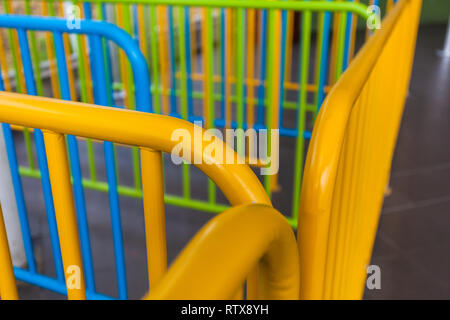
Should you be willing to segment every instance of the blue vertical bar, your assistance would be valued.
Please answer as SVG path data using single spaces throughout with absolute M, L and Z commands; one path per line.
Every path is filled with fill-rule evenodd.
M 265 92 L 264 83 L 266 79 L 266 56 L 267 50 L 266 46 L 267 38 L 267 10 L 262 10 L 261 29 L 261 36 L 260 53 L 261 58 L 260 65 L 260 82 L 257 93 L 258 98 L 257 119 L 257 124 L 259 128 L 264 127 L 264 112 L 265 106 L 264 108 Z
M 317 112 L 322 104 L 325 94 L 324 89 L 326 78 L 328 61 L 329 39 L 329 33 L 331 16 L 330 12 L 324 12 L 323 34 L 322 35 L 322 49 L 320 57 L 320 66 L 318 86 L 318 95 L 317 104 L 316 108 Z
M 127 299 L 128 295 L 127 290 L 126 269 L 125 262 L 121 222 L 119 200 L 117 188 L 116 165 L 115 160 L 113 143 L 105 141 L 104 145 L 105 163 L 108 186 L 108 190 L 112 228 L 114 248 L 116 271 L 119 295 L 119 299 Z M 108 104 L 106 85 L 105 73 L 103 61 L 101 38 L 97 35 L 92 35 L 89 37 L 90 47 L 90 55 L 92 70 L 92 77 L 94 85 L 94 99 L 97 104 L 107 106 Z M 144 90 L 149 90 L 150 86 L 146 86 Z
M 190 24 L 189 7 L 185 7 L 185 35 L 186 33 L 185 39 L 186 61 L 187 84 L 188 102 L 188 119 L 192 119 L 190 118 L 193 117 L 193 96 L 192 91 L 193 87 L 192 82 L 191 51 L 191 45 L 190 28 Z
M 48 223 L 51 243 L 56 275 L 58 280 L 64 282 L 64 272 L 61 255 L 54 205 L 48 169 L 46 153 L 42 131 L 38 129 L 34 129 L 34 135 L 37 155 L 41 176 L 41 180 L 45 204 Z M 23 66 L 27 91 L 28 94 L 33 95 L 37 95 L 33 71 L 29 49 L 27 35 L 25 29 L 17 29 L 18 33 L 20 50 Z
M 170 105 L 170 114 L 173 116 L 178 116 L 177 109 L 176 85 L 176 76 L 175 53 L 174 35 L 173 14 L 173 10 L 172 6 L 169 6 L 168 9 L 169 33 L 169 52 L 171 71 L 171 82 Z
M 10 125 L 2 122 L 2 127 L 5 143 L 8 160 L 17 207 L 20 225 L 26 258 L 27 259 L 28 269 L 31 273 L 36 273 L 37 271 L 36 265 L 34 257 L 33 247 L 27 214 L 27 212 L 21 179 L 19 173 L 16 151 Z M 4 91 L 4 86 L 2 77 L 0 77 L 0 91 Z
M 226 64 L 225 54 L 226 46 L 226 33 L 225 35 L 226 14 L 225 9 L 221 8 L 220 30 L 220 34 L 221 38 L 220 45 L 220 58 L 221 64 L 220 68 L 221 80 L 221 85 L 220 89 L 221 95 L 220 107 L 221 111 L 221 120 L 225 121 L 225 102 L 226 98 L 225 96 L 226 92 L 225 87 L 226 81 L 225 76 Z
M 67 135 L 70 163 L 72 171 L 74 195 L 75 201 L 81 248 L 83 260 L 83 266 L 85 274 L 87 291 L 88 290 L 95 292 L 94 270 L 93 266 L 87 217 L 85 200 L 82 182 L 82 177 L 78 147 L 76 137 L 72 135 Z M 62 34 L 58 32 L 53 32 L 56 54 L 58 74 L 60 81 L 61 94 L 62 99 L 70 101 L 71 100 L 64 49 Z
M 281 36 L 281 51 L 280 74 L 280 98 L 279 103 L 280 107 L 279 114 L 279 128 L 281 129 L 283 126 L 283 119 L 284 97 L 285 93 L 284 82 L 285 73 L 286 59 L 286 48 L 287 26 L 287 11 L 283 10 L 281 14 L 281 21 L 282 25 Z
M 352 36 L 351 32 L 353 20 L 353 15 L 350 11 L 349 13 L 348 11 L 346 19 L 345 40 L 343 57 L 342 72 L 346 70 L 347 67 L 349 62 L 350 42 Z M 350 0 L 351 3 L 355 0 Z

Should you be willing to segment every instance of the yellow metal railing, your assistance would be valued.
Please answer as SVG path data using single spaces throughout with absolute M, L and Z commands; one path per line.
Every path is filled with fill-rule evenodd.
M 234 207 L 215 217 L 197 234 L 167 272 L 161 152 L 170 152 L 178 142 L 170 139 L 174 130 L 183 129 L 193 136 L 198 127 L 179 119 L 164 116 L 9 93 L 0 93 L 0 122 L 42 129 L 44 134 L 64 266 L 65 270 L 71 265 L 82 266 L 64 134 L 74 135 L 140 147 L 150 293 L 145 298 L 171 299 L 182 298 L 229 298 L 242 296 L 239 291 L 249 273 L 247 298 L 295 299 L 299 298 L 312 299 L 361 298 L 383 198 L 411 71 L 421 0 L 401 0 L 390 11 L 379 30 L 372 36 L 328 95 L 318 116 L 308 153 L 301 196 L 298 233 L 298 255 L 293 233 L 285 219 L 271 207 L 270 201 L 259 181 L 248 166 L 241 164 L 220 164 L 203 151 L 213 140 L 225 155 L 229 147 L 202 130 L 203 139 L 199 149 L 192 140 L 183 158 L 203 160 L 195 165 L 217 184 Z M 0 294 L 4 299 L 17 297 L 3 223 L 0 219 Z M 69 299 L 85 299 L 84 283 L 79 290 L 68 288 Z M 254 271 L 259 262 L 259 277 Z
M 366 275 L 366 268 L 369 263 L 386 185 L 388 181 L 392 157 L 409 82 L 421 5 L 421 0 L 403 0 L 398 2 L 385 18 L 380 28 L 365 45 L 326 98 L 316 121 L 308 153 L 300 202 L 298 237 L 301 271 L 301 298 L 312 299 L 362 298 Z
M 77 224 L 70 179 L 69 163 L 66 149 L 65 134 L 136 146 L 140 147 L 149 280 L 150 290 L 161 280 L 167 269 L 165 224 L 163 199 L 162 152 L 171 152 L 178 142 L 171 139 L 174 130 L 183 130 L 193 137 L 190 144 L 185 145 L 186 152 L 181 155 L 188 161 L 193 159 L 196 166 L 215 182 L 233 206 L 258 203 L 266 207 L 248 207 L 248 214 L 252 217 L 260 213 L 265 220 L 256 219 L 262 228 L 256 228 L 253 239 L 240 238 L 239 241 L 248 243 L 256 256 L 247 260 L 245 266 L 238 262 L 239 267 L 247 271 L 247 275 L 253 273 L 260 257 L 268 261 L 268 277 L 275 276 L 272 272 L 279 261 L 289 262 L 291 266 L 288 272 L 279 274 L 282 278 L 293 272 L 290 276 L 293 282 L 289 281 L 291 289 L 273 288 L 273 292 L 264 286 L 264 277 L 250 276 L 247 282 L 247 296 L 255 298 L 261 295 L 257 292 L 262 292 L 263 296 L 294 298 L 298 285 L 298 261 L 294 235 L 287 221 L 271 207 L 270 201 L 263 187 L 256 176 L 237 154 L 223 142 L 202 129 L 186 121 L 171 117 L 110 108 L 46 98 L 4 92 L 0 94 L 0 121 L 43 130 L 53 195 L 64 270 L 69 270 L 71 266 L 78 266 L 81 271 L 81 288 L 67 288 L 69 299 L 85 299 L 85 291 Z M 227 157 L 227 164 L 218 161 L 205 150 L 211 143 Z M 228 231 L 219 226 L 229 219 L 216 217 L 206 229 L 219 225 L 218 231 L 206 234 L 220 236 L 221 231 Z M 236 230 L 244 226 L 250 232 L 249 224 L 239 218 L 232 229 Z M 247 207 L 240 207 L 239 211 L 232 211 L 223 217 L 235 216 L 237 212 L 247 212 Z M 4 274 L 8 275 L 8 260 L 2 256 L 1 266 L 7 268 Z M 274 246 L 286 251 L 284 256 L 273 252 Z M 280 237 L 271 238 L 266 235 L 280 233 Z M 14 297 L 14 294 L 4 293 L 0 293 L 4 297 Z M 211 259 L 205 255 L 201 261 L 206 263 Z M 195 141 L 195 136 L 200 136 L 201 141 Z M 286 270 L 286 266 L 280 266 L 280 271 Z M 1 254 L 7 257 L 5 250 L 1 250 Z M 229 297 L 223 293 L 219 296 L 224 298 Z M 0 235 L 6 238 L 1 228 Z M 266 274 L 262 268 L 261 276 Z M 200 296 L 205 297 L 202 293 L 196 293 Z M 250 265 L 253 269 L 247 270 Z

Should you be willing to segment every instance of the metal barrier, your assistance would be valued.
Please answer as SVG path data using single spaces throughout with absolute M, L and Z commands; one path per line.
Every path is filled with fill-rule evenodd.
M 140 150 L 143 187 L 150 294 L 145 298 L 231 298 L 242 284 L 246 275 L 252 272 L 259 256 L 263 256 L 266 265 L 274 273 L 268 273 L 262 268 L 259 283 L 250 277 L 250 298 L 295 298 L 300 283 L 300 298 L 310 299 L 361 298 L 380 211 L 410 76 L 421 4 L 421 0 L 401 0 L 388 15 L 382 25 L 360 52 L 327 97 L 319 113 L 308 153 L 301 199 L 298 234 L 298 257 L 292 249 L 293 235 L 285 220 L 270 207 L 270 201 L 264 189 L 248 166 L 235 164 L 219 164 L 210 160 L 197 165 L 224 193 L 232 205 L 259 204 L 234 208 L 217 217 L 199 233 L 166 273 L 162 170 L 161 151 L 170 152 L 177 143 L 169 139 L 174 130 L 182 128 L 194 135 L 194 130 L 201 129 L 174 117 L 161 116 L 10 93 L 0 93 L 0 121 L 23 126 L 42 129 L 48 156 L 52 190 L 55 196 L 55 207 L 65 270 L 70 265 L 82 266 L 76 221 L 64 135 L 73 135 L 137 146 Z M 0 246 L 2 290 L 14 290 L 3 225 L 0 220 Z M 218 252 L 241 248 L 234 259 L 220 260 L 225 263 L 215 270 L 207 261 Z M 203 143 L 199 149 L 192 141 L 188 153 L 183 155 L 186 161 L 196 156 L 204 159 L 204 151 L 209 143 Z M 81 289 L 68 288 L 68 298 L 84 298 L 84 281 Z M 219 140 L 224 155 L 231 148 Z M 214 138 L 206 133 L 205 142 L 211 142 Z M 262 294 L 258 296 L 254 291 L 259 284 Z M 15 297 L 14 292 L 5 291 L 7 297 Z M 230 229 L 240 237 L 229 237 Z M 91 117 L 105 119 L 98 123 Z M 254 223 L 258 228 L 247 228 Z M 150 223 L 155 231 L 149 232 Z M 155 130 L 142 130 L 151 127 Z
M 363 48 L 327 97 L 316 122 L 306 163 L 299 219 L 298 240 L 301 268 L 301 298 L 312 299 L 353 299 L 362 297 L 367 272 L 366 268 L 369 264 L 385 190 L 389 176 L 391 162 L 409 83 L 422 0 L 401 0 L 384 20 L 381 27 Z
M 99 105 L 108 105 L 108 92 L 106 88 L 107 81 L 103 78 L 105 73 L 101 48 L 103 39 L 107 39 L 116 43 L 125 51 L 133 68 L 133 75 L 136 83 L 140 83 L 142 87 L 136 87 L 135 96 L 140 111 L 148 112 L 152 111 L 150 93 L 146 88 L 150 87 L 147 65 L 135 42 L 125 32 L 114 25 L 105 22 L 81 21 L 81 29 L 70 29 L 64 19 L 53 19 L 23 16 L 8 16 L 2 15 L 0 19 L 0 28 L 13 28 L 17 30 L 20 52 L 25 78 L 26 92 L 31 95 L 37 95 L 32 62 L 28 45 L 27 33 L 31 30 L 52 32 L 55 49 L 61 95 L 63 99 L 70 100 L 71 96 L 64 50 L 63 33 L 72 33 L 89 35 L 90 51 L 90 58 L 92 69 L 94 100 Z M 24 245 L 28 263 L 28 270 L 16 269 L 16 276 L 20 279 L 61 293 L 65 290 L 63 269 L 55 217 L 55 211 L 44 144 L 44 138 L 40 130 L 33 130 L 40 172 L 36 173 L 41 178 L 57 280 L 52 279 L 38 275 L 33 252 L 33 248 L 28 223 L 26 204 L 24 199 L 17 161 L 15 146 L 9 124 L 3 124 L 3 128 L 8 155 L 24 241 Z M 108 190 L 113 234 L 119 293 L 120 298 L 127 298 L 125 262 L 123 250 L 121 221 L 120 217 L 119 196 L 117 184 L 116 161 L 114 155 L 114 148 L 112 142 L 104 142 L 104 149 L 107 183 L 103 183 L 104 187 Z M 79 158 L 78 143 L 75 137 L 67 136 L 78 221 L 79 226 L 84 266 L 88 291 L 95 297 L 95 286 L 83 186 L 83 181 Z M 4 89 L 3 81 L 0 81 L 0 90 Z
M 293 175 L 287 175 L 293 186 L 291 213 L 288 218 L 292 226 L 296 226 L 305 150 L 311 135 L 312 122 L 326 94 L 353 58 L 358 18 L 365 20 L 371 15 L 366 6 L 356 2 L 312 1 L 290 1 L 154 0 L 92 0 L 74 2 L 76 10 L 65 18 L 75 27 L 76 11 L 84 18 L 110 21 L 124 29 L 135 39 L 148 62 L 152 79 L 151 91 L 154 111 L 191 121 L 202 121 L 205 128 L 278 129 L 281 136 L 295 139 L 295 150 L 292 162 Z M 122 52 L 102 43 L 104 61 L 108 92 L 121 99 L 126 108 L 134 109 L 138 105 L 132 96 L 136 83 L 132 82 L 131 69 Z M 207 200 L 197 199 L 192 196 L 192 175 L 188 166 L 183 164 L 181 169 L 182 185 L 181 195 L 166 189 L 166 203 L 211 212 L 222 212 L 228 205 L 219 201 L 214 183 L 208 181 Z M 27 14 L 64 16 L 63 0 L 15 0 L 16 8 L 12 8 L 10 0 L 4 0 L 4 12 L 11 13 L 21 10 Z M 93 103 L 86 45 L 80 37 L 72 47 L 79 73 L 80 101 Z M 40 45 L 31 41 L 32 57 L 35 65 L 48 60 L 53 92 L 51 96 L 59 98 L 57 66 L 53 63 L 55 52 L 51 37 L 45 37 L 46 57 L 40 58 L 35 52 Z M 133 156 L 134 187 L 119 183 L 118 194 L 134 197 L 142 197 L 139 181 L 138 159 L 135 150 Z M 88 141 L 90 177 L 84 180 L 84 187 L 107 191 L 107 185 L 97 180 L 92 142 Z M 268 195 L 279 189 L 278 174 L 262 177 Z M 31 167 L 20 169 L 23 175 L 37 177 L 39 172 Z M 250 164 L 260 166 L 264 164 L 264 159 L 247 159 Z M 67 57 L 71 53 L 68 39 L 64 39 Z M 74 75 L 69 83 L 72 92 L 76 92 Z M 20 84 L 20 69 L 15 62 L 17 83 Z M 298 47 L 294 38 L 297 32 L 300 38 Z M 40 81 L 41 76 L 35 67 L 36 80 Z M 11 48 L 14 48 L 14 36 L 10 36 Z M 245 139 L 238 141 L 238 147 L 245 143 Z M 30 152 L 28 162 L 33 163 Z M 110 98 L 108 105 L 115 104 Z M 32 4 L 39 4 L 33 10 Z M 317 38 L 313 32 L 316 27 Z M 69 77 L 71 68 L 68 64 Z M 76 95 L 72 93 L 72 101 Z
M 183 120 L 171 117 L 102 107 L 13 93 L 0 93 L 0 121 L 43 130 L 55 207 L 56 221 L 59 233 L 66 280 L 72 275 L 72 266 L 80 266 L 80 287 L 67 287 L 68 299 L 97 298 L 101 296 L 92 291 L 84 281 L 88 273 L 83 271 L 82 256 L 83 249 L 79 241 L 77 226 L 77 216 L 75 212 L 65 139 L 64 135 L 71 135 L 137 146 L 139 147 L 142 176 L 149 282 L 150 289 L 162 278 L 167 269 L 164 208 L 163 201 L 162 156 L 161 151 L 170 153 L 178 143 L 170 138 L 174 130 L 185 130 L 194 136 L 196 130 L 201 130 L 203 143 L 199 145 L 192 141 L 183 157 L 186 160 L 197 158 L 202 160 L 196 166 L 206 174 L 223 192 L 232 205 L 236 206 L 246 204 L 262 204 L 270 207 L 271 203 L 263 187 L 251 169 L 246 164 L 239 164 L 237 155 L 231 148 L 208 132 Z M 265 214 L 269 220 L 262 219 L 269 229 L 264 230 L 280 230 L 283 234 L 281 246 L 289 248 L 283 259 L 291 258 L 290 267 L 286 267 L 288 278 L 297 279 L 298 261 L 295 249 L 295 238 L 287 222 L 277 212 L 273 219 L 274 212 L 270 210 Z M 31 271 L 16 271 L 16 278 L 23 279 L 23 273 L 28 273 L 32 282 L 61 293 L 65 293 L 65 283 L 47 277 L 45 283 L 38 283 L 39 275 Z M 219 163 L 208 157 L 205 149 L 212 143 L 233 159 L 233 163 Z M 248 297 L 257 298 L 257 277 L 247 282 Z M 264 233 L 255 231 L 261 244 L 278 243 L 263 239 Z M 299 285 L 294 283 L 289 291 L 291 295 Z M 259 247 L 265 251 L 268 247 Z M 155 130 L 145 130 L 151 127 Z M 253 270 L 255 265 L 249 265 Z

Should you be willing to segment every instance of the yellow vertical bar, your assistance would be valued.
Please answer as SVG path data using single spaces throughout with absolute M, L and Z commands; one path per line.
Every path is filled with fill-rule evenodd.
M 67 68 L 67 72 L 71 99 L 76 101 L 77 99 L 76 89 L 75 84 L 75 80 L 72 63 L 70 52 L 70 45 L 69 36 L 66 32 L 63 35 L 63 42 L 66 59 Z M 59 9 L 61 17 L 64 17 L 64 13 L 63 2 L 59 3 Z
M 52 90 L 52 94 L 54 98 L 60 98 L 59 82 L 57 76 L 55 61 L 55 54 L 53 50 L 52 51 L 53 44 L 51 36 L 52 35 L 48 32 L 45 33 L 45 38 L 47 54 L 49 66 L 51 84 Z M 50 3 L 42 2 L 42 12 L 44 16 L 48 16 L 48 10 L 47 6 Z
M 139 40 L 140 48 L 145 57 L 147 57 L 148 56 L 147 39 L 145 32 L 145 24 L 144 9 L 144 5 L 140 4 L 139 4 L 137 8 L 138 17 L 138 26 Z
M 6 57 L 5 55 L 2 35 L 0 32 L 0 59 L 2 78 L 4 83 L 4 87 L 6 91 L 11 91 L 11 85 L 8 72 Z
M 247 95 L 248 99 L 247 106 L 247 127 L 250 128 L 253 126 L 254 122 L 254 78 L 254 67 L 255 63 L 254 59 L 255 55 L 255 48 L 254 50 L 255 42 L 255 10 L 251 8 L 248 12 L 247 23 L 248 23 L 247 44 L 247 77 L 248 81 L 247 90 Z
M 335 75 L 337 54 L 338 44 L 338 33 L 341 16 L 340 13 L 334 13 L 333 16 L 333 30 L 332 37 L 331 52 L 330 63 L 329 72 L 329 76 L 328 80 L 330 84 L 334 84 L 336 79 Z
M 10 254 L 7 236 L 6 230 L 4 222 L 2 210 L 0 205 L 0 296 L 2 300 L 17 300 L 18 298 L 17 286 L 16 285 L 11 256 Z
M 191 24 L 191 29 L 190 27 L 191 33 L 191 63 L 192 71 L 191 69 L 192 74 L 196 73 L 197 71 L 196 55 L 197 51 L 197 41 L 196 36 L 197 38 L 196 27 L 196 15 L 194 10 L 190 10 L 193 17 L 193 25 L 192 25 L 190 20 L 189 23 Z M 189 18 L 189 20 L 191 16 L 190 14 Z
M 167 42 L 166 31 L 167 33 L 167 7 L 163 7 L 159 6 L 157 9 L 157 18 L 159 41 L 159 54 L 161 67 L 160 69 L 161 77 L 162 99 L 162 109 L 164 114 L 169 114 L 169 102 L 168 89 L 169 85 L 168 72 L 169 74 L 168 65 Z
M 147 264 L 148 270 L 149 288 L 151 288 L 160 280 L 167 270 L 167 255 L 166 242 L 164 196 L 163 168 L 161 152 L 146 148 L 141 148 L 141 161 L 142 175 L 143 195 L 145 222 L 146 243 L 147 251 Z
M 357 15 L 353 14 L 352 17 L 352 25 L 350 41 L 349 50 L 348 57 L 349 55 L 349 61 L 350 63 L 354 56 L 355 46 L 356 32 L 357 22 Z M 355 2 L 359 2 L 359 0 L 355 0 Z
M 232 9 L 226 9 L 226 40 L 225 38 L 226 46 L 226 51 L 225 55 L 226 65 L 226 88 L 225 92 L 226 98 L 225 96 L 226 101 L 225 106 L 225 128 L 231 128 L 231 116 L 232 118 L 231 109 L 231 87 L 232 65 L 232 48 L 231 31 L 232 19 L 231 17 L 232 13 Z
M 77 224 L 76 216 L 73 199 L 66 145 L 64 135 L 48 131 L 44 131 L 44 137 L 47 156 L 56 217 L 61 249 L 62 259 L 64 267 L 67 286 L 67 292 L 69 300 L 82 300 L 86 299 L 84 277 Z
M 288 11 L 287 16 L 287 24 L 286 45 L 286 56 L 285 77 L 285 82 L 289 82 L 291 78 L 292 66 L 292 48 L 294 40 L 294 16 L 295 12 L 293 11 Z
M 268 125 L 270 125 L 270 129 L 279 129 L 280 87 L 280 66 L 279 66 L 281 59 L 281 41 L 280 37 L 281 33 L 281 11 L 277 10 L 274 15 L 274 25 L 275 29 L 274 34 L 275 35 L 274 40 L 275 42 L 273 55 L 274 57 L 274 63 L 273 78 L 272 83 L 273 85 L 271 99 L 269 107 L 273 105 L 272 116 L 272 123 Z M 271 190 L 275 191 L 279 190 L 278 179 L 278 174 L 270 175 L 271 186 Z M 278 147 L 277 145 L 274 152 L 278 152 Z M 271 143 L 275 143 L 273 140 Z
M 392 9 L 393 5 L 393 0 L 388 0 L 387 3 L 387 7 L 386 11 L 388 12 Z

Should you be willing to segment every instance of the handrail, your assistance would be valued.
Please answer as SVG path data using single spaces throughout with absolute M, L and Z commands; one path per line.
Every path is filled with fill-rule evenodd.
M 358 15 L 362 18 L 366 19 L 370 17 L 371 13 L 367 11 L 367 6 L 361 3 L 353 2 L 333 2 L 311 1 L 294 1 L 248 0 L 244 1 L 238 0 L 229 0 L 225 1 L 221 0 L 88 0 L 85 2 L 94 3 L 130 4 L 164 5 L 171 6 L 185 6 L 198 7 L 221 8 L 234 8 L 257 9 L 293 10 L 296 11 L 306 10 L 317 11 L 331 11 L 335 12 L 344 11 L 349 11 Z M 44 0 L 47 2 L 61 2 L 65 0 Z
M 254 266 L 260 261 L 259 268 L 260 285 L 259 296 L 263 299 L 299 299 L 299 264 L 297 248 L 294 234 L 289 224 L 281 214 L 271 207 L 259 204 L 252 204 L 234 207 L 227 210 L 213 219 L 199 231 L 179 256 L 166 274 L 152 291 L 143 298 L 148 299 L 230 299 L 242 286 L 246 277 Z
M 325 99 L 316 121 L 305 165 L 305 171 L 301 196 L 298 226 L 298 243 L 301 266 L 301 298 L 318 299 L 327 298 L 324 294 L 325 281 L 329 287 L 332 279 L 325 279 L 325 271 L 328 263 L 334 264 L 326 259 L 329 254 L 339 255 L 335 249 L 330 249 L 331 215 L 336 213 L 343 204 L 339 203 L 344 179 L 351 180 L 352 176 L 338 177 L 351 156 L 345 153 L 345 143 L 349 136 L 356 137 L 358 134 L 348 132 L 350 127 L 354 130 L 356 121 L 350 121 L 356 110 L 392 110 L 390 123 L 378 132 L 390 130 L 384 142 L 385 149 L 376 150 L 375 146 L 370 146 L 373 153 L 384 152 L 379 165 L 383 170 L 380 185 L 387 179 L 399 121 L 409 79 L 414 49 L 415 33 L 421 0 L 403 0 L 398 2 L 383 20 L 381 27 L 369 40 L 360 51 Z M 376 105 L 367 96 L 368 92 L 377 92 L 382 97 L 383 84 L 390 95 Z M 375 189 L 372 196 L 376 200 L 371 209 L 378 210 L 382 202 L 382 191 Z M 401 41 L 386 47 L 394 32 L 400 31 L 404 32 L 407 37 L 399 37 Z M 375 235 L 376 225 L 368 230 L 361 230 L 368 233 L 368 238 Z M 378 72 L 374 71 L 381 58 L 385 69 Z M 397 90 L 387 86 L 386 79 L 397 84 Z M 352 140 L 354 150 L 361 144 L 361 140 Z M 370 258 L 370 244 L 365 256 L 364 260 Z M 389 49 L 389 60 L 382 54 Z M 374 74 L 379 77 L 368 85 Z M 394 57 L 402 57 L 402 62 L 394 61 Z M 364 101 L 360 101 L 361 96 L 367 97 Z M 391 66 L 391 70 L 387 71 L 385 66 Z M 357 171 L 353 166 L 349 171 Z M 372 122 L 381 121 L 371 118 Z M 353 205 L 358 201 L 353 198 Z M 404 54 L 397 52 L 401 49 Z M 411 24 L 407 25 L 407 18 Z M 385 100 L 390 98 L 389 104 Z
M 212 134 L 186 121 L 168 116 L 97 106 L 82 103 L 65 101 L 49 98 L 31 96 L 13 93 L 0 92 L 0 122 L 13 124 L 66 134 L 154 149 L 170 153 L 178 143 L 170 138 L 175 130 L 187 130 L 193 137 L 199 133 L 203 138 L 200 148 L 194 145 L 194 139 L 191 139 L 190 152 L 190 159 L 202 159 L 202 163 L 195 165 L 213 180 L 223 192 L 232 205 L 236 205 L 254 202 L 272 204 L 255 174 L 247 165 L 241 164 L 235 159 L 235 164 L 216 164 L 213 158 L 206 158 L 207 153 L 203 152 L 206 146 L 215 140 L 218 147 L 223 148 L 223 154 L 232 149 L 223 142 L 215 139 Z M 184 158 L 189 161 L 189 154 L 183 154 Z M 233 149 L 232 154 L 236 155 Z

